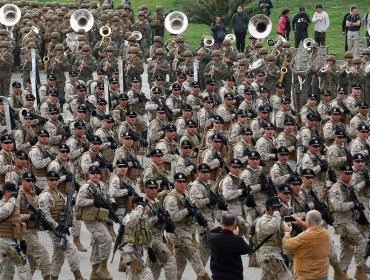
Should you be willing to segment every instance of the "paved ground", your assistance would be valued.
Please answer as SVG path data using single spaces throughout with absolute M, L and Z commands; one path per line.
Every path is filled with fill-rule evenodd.
M 88 280 L 90 275 L 91 270 L 91 266 L 89 260 L 91 249 L 89 245 L 90 241 L 90 235 L 83 224 L 82 229 L 81 238 L 81 242 L 88 248 L 88 252 L 84 253 L 80 253 L 81 271 L 83 276 Z M 247 267 L 248 261 L 248 256 L 243 256 L 244 269 L 244 273 L 245 279 L 260 279 L 260 269 Z M 108 267 L 114 279 L 126 279 L 126 274 L 118 272 L 118 267 L 119 253 L 118 251 L 112 264 L 110 262 Z M 51 259 L 53 251 L 51 244 L 50 239 L 45 232 L 40 232 L 39 237 L 43 242 L 47 249 Z M 72 274 L 69 268 L 66 260 L 59 277 L 60 280 L 65 280 L 74 279 Z M 183 277 L 184 280 L 196 279 L 195 274 L 192 269 L 188 264 Z M 334 235 L 333 227 L 331 228 L 334 238 L 334 242 L 337 253 L 339 252 L 339 239 L 338 235 Z M 349 275 L 353 276 L 355 272 L 355 266 L 353 262 L 352 263 L 349 270 Z M 33 279 L 38 280 L 42 280 L 41 276 L 40 271 L 37 270 L 33 278 Z M 20 73 L 13 74 L 13 80 L 21 80 Z M 148 88 L 148 84 L 143 84 L 143 90 L 148 96 L 149 91 Z M 330 269 L 330 279 L 332 279 L 334 270 Z M 41 79 L 43 83 L 45 80 L 45 75 L 41 74 Z M 146 76 L 144 74 L 143 81 L 148 81 Z M 159 279 L 165 279 L 163 273 Z M 211 272 L 210 271 L 208 262 L 207 271 Z M 148 160 L 144 157 L 144 163 Z M 116 231 L 117 233 L 117 226 Z

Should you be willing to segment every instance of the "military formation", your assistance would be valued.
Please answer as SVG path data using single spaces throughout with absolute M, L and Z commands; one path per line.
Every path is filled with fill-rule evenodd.
M 109 257 L 119 251 L 119 272 L 126 272 L 127 279 L 159 279 L 162 271 L 165 279 L 181 279 L 188 261 L 199 280 L 212 279 L 205 269 L 211 255 L 206 234 L 218 230 L 222 210 L 236 213 L 239 232 L 250 243 L 249 267 L 261 267 L 263 279 L 293 279 L 293 257 L 283 250 L 284 216 L 295 216 L 303 220 L 306 212 L 315 209 L 322 213 L 322 227 L 334 226 L 340 237 L 340 256 L 331 248 L 330 261 L 336 280 L 353 279 L 346 274 L 353 256 L 356 264 L 355 279 L 367 279 L 370 268 L 366 265 L 369 218 L 370 177 L 368 169 L 370 161 L 369 68 L 369 49 L 364 50 L 361 57 L 356 57 L 349 51 L 344 54 L 344 64 L 338 66 L 334 55 L 320 56 L 322 49 L 314 41 L 306 52 L 309 58 L 307 69 L 301 71 L 299 58 L 289 42 L 276 42 L 272 49 L 266 48 L 263 42 L 251 36 L 245 53 L 238 53 L 228 38 L 223 41 L 219 51 L 205 46 L 202 37 L 196 50 L 190 49 L 183 34 L 171 34 L 168 41 L 163 41 L 165 12 L 159 5 L 152 15 L 144 4 L 135 15 L 130 4 L 117 5 L 89 3 L 56 4 L 21 1 L 16 3 L 21 12 L 21 20 L 10 28 L 4 24 L 0 30 L 0 89 L 0 182 L 2 193 L 0 204 L 0 279 L 31 279 L 37 268 L 44 279 L 61 279 L 60 272 L 66 258 L 75 279 L 112 280 L 107 264 Z M 85 253 L 91 245 L 91 275 L 81 275 L 79 255 Z M 37 235 L 42 230 L 47 232 L 53 245 L 53 253 L 47 251 Z M 77 16 L 93 23 L 89 31 L 69 19 Z M 80 239 L 82 222 L 92 237 L 90 241 Z M 293 236 L 304 230 L 304 224 L 293 224 Z M 22 81 L 12 81 L 12 72 L 22 72 Z M 47 81 L 41 85 L 39 75 L 44 69 Z M 89 10 L 90 14 L 78 15 L 80 9 Z M 148 82 L 149 92 L 143 89 Z

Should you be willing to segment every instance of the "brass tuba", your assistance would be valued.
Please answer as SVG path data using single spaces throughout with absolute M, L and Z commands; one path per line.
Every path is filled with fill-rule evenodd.
M 308 49 L 310 49 L 311 45 L 314 41 L 312 38 L 306 38 L 305 40 L 304 38 L 303 44 L 303 48 Z
M 138 41 L 140 41 L 142 38 L 142 33 L 138 31 L 133 31 L 131 35 L 137 38 L 135 39 Z
M 82 29 L 85 33 L 91 30 L 93 26 L 94 22 L 94 19 L 92 13 L 85 9 L 79 9 L 72 13 L 70 20 L 70 24 L 72 28 L 75 32 L 80 32 L 78 31 Z
M 262 14 L 257 14 L 251 18 L 248 25 L 248 29 L 251 36 L 258 39 L 262 39 L 267 37 L 271 32 L 272 28 L 272 24 L 270 19 L 266 16 Z
M 232 43 L 236 40 L 236 36 L 234 34 L 230 33 L 231 34 L 227 34 L 224 39 L 225 40 L 226 39 L 230 40 L 231 44 Z
M 19 21 L 21 17 L 21 12 L 17 5 L 11 4 L 6 4 L 0 8 L 0 23 L 8 27 L 13 26 Z
M 104 57 L 107 46 L 109 46 L 110 42 L 111 42 L 111 38 L 109 36 L 111 35 L 112 31 L 112 29 L 108 26 L 102 26 L 99 30 L 100 35 L 102 36 L 102 40 L 99 45 L 99 49 L 100 49 L 98 53 L 100 57 Z
M 165 27 L 168 32 L 174 34 L 178 34 L 183 33 L 186 29 L 188 25 L 188 20 L 187 16 L 183 13 L 178 11 L 175 11 L 168 14 L 165 19 Z

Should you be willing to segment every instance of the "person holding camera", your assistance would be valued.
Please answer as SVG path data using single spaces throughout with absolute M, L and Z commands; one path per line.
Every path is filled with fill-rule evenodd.
M 209 233 L 206 239 L 206 242 L 211 250 L 211 260 L 210 267 L 212 274 L 212 279 L 217 280 L 227 279 L 240 280 L 244 279 L 243 276 L 243 266 L 241 256 L 247 254 L 252 250 L 249 246 L 239 234 L 239 228 L 236 226 L 237 218 L 235 214 L 231 212 L 224 212 L 221 219 L 221 227 L 214 230 Z
M 297 217 L 293 217 L 292 224 L 303 224 L 307 229 L 302 233 L 295 237 L 291 237 L 292 227 L 288 223 L 284 223 L 285 233 L 283 240 L 283 248 L 294 254 L 294 276 L 298 279 L 328 279 L 329 261 L 329 256 L 331 241 L 329 231 L 320 225 L 322 218 L 320 212 L 316 210 L 312 210 L 307 212 L 305 222 L 303 222 Z

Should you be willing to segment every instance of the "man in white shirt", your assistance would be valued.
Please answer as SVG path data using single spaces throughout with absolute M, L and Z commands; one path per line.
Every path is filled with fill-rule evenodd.
M 319 46 L 325 46 L 326 33 L 330 25 L 329 18 L 328 14 L 324 11 L 323 12 L 322 5 L 318 3 L 315 7 L 315 12 L 312 19 L 312 23 L 316 24 L 315 25 L 314 27 L 315 35 L 315 42 L 317 42 Z

